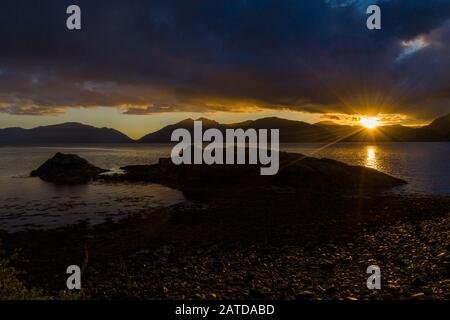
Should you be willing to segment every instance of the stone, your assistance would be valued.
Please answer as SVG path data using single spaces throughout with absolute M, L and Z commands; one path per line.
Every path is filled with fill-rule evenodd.
M 48 160 L 37 169 L 31 172 L 31 177 L 38 177 L 45 181 L 52 182 L 58 184 L 83 184 L 88 182 L 95 178 L 102 173 L 109 171 L 98 167 L 91 164 L 86 160 L 76 155 L 70 154 L 57 153 L 54 157 Z

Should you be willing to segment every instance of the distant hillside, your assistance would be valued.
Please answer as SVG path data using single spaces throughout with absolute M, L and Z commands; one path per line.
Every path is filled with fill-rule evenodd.
M 432 123 L 427 126 L 420 128 L 419 130 L 425 134 L 429 134 L 437 136 L 440 140 L 450 141 L 450 114 L 447 115 L 439 118 L 438 118 L 432 122 Z
M 98 128 L 77 123 L 66 123 L 57 125 L 45 126 L 30 129 L 14 128 L 0 129 L 0 145 L 21 145 L 25 144 L 32 145 L 61 144 L 69 144 L 112 143 L 126 143 L 133 142 L 133 140 L 115 129 L 105 128 Z
M 382 126 L 378 127 L 374 130 L 368 130 L 361 126 L 351 126 L 339 125 L 328 122 L 319 122 L 316 125 L 326 129 L 335 136 L 345 142 L 362 142 L 366 141 L 375 142 L 421 142 L 444 141 L 450 141 L 450 114 L 434 120 L 430 125 L 418 128 L 414 128 L 397 125 Z
M 412 128 L 398 125 L 388 126 L 380 126 L 372 131 L 360 126 L 339 125 L 329 121 L 310 124 L 304 122 L 271 117 L 231 124 L 221 124 L 215 121 L 203 118 L 197 119 L 202 121 L 204 130 L 211 128 L 217 128 L 223 132 L 227 129 L 240 128 L 245 130 L 250 128 L 261 129 L 280 129 L 280 143 L 337 141 L 350 142 L 382 142 L 386 141 L 405 142 L 450 141 L 450 114 L 435 120 L 427 126 L 416 128 Z M 32 129 L 12 128 L 0 129 L 0 145 L 41 145 L 56 144 L 125 143 L 136 142 L 117 130 L 108 128 L 98 128 L 78 123 L 65 123 L 63 124 L 39 127 Z M 184 128 L 193 133 L 194 119 L 187 119 L 177 123 L 169 125 L 155 132 L 146 135 L 136 141 L 140 143 L 171 143 L 171 133 L 178 128 Z
M 189 118 L 178 123 L 166 126 L 159 130 L 155 132 L 146 135 L 139 139 L 138 142 L 143 143 L 171 143 L 171 136 L 173 131 L 180 128 L 189 130 L 192 135 L 194 126 L 194 120 Z M 218 123 L 218 122 L 203 118 L 199 118 L 202 122 L 203 130 L 210 128 L 216 128 L 222 131 L 226 128 L 224 125 Z
M 303 122 L 272 117 L 232 124 L 220 124 L 214 121 L 202 118 L 197 120 L 202 120 L 204 130 L 211 128 L 217 128 L 223 132 L 227 129 L 241 128 L 245 130 L 250 128 L 259 129 L 280 129 L 280 142 L 316 142 L 330 139 L 334 136 L 329 131 L 320 127 Z M 166 143 L 171 142 L 171 135 L 174 130 L 178 128 L 183 128 L 189 130 L 192 134 L 194 121 L 193 119 L 187 119 L 176 124 L 167 126 L 158 131 L 147 135 L 138 140 L 138 142 L 145 143 Z
M 320 127 L 326 130 L 335 137 L 335 140 L 347 140 L 354 135 L 361 131 L 366 131 L 361 126 L 339 125 L 330 121 L 325 121 L 317 123 L 315 125 Z
M 289 120 L 273 117 L 271 118 L 265 118 L 243 123 L 241 127 L 245 129 L 249 128 L 262 129 L 280 129 L 280 141 L 288 143 L 291 142 L 316 142 L 328 140 L 333 138 L 333 135 L 327 130 L 318 126 L 299 121 Z

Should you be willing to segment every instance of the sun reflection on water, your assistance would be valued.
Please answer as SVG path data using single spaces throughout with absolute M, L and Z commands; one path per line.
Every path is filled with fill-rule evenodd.
M 377 162 L 377 151 L 376 147 L 372 146 L 368 146 L 367 149 L 366 162 L 365 166 L 375 169 L 378 169 Z

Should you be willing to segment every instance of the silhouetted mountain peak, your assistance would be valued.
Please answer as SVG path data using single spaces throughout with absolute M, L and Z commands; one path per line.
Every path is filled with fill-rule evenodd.
M 133 142 L 133 140 L 115 129 L 109 128 L 99 128 L 75 122 L 69 122 L 60 124 L 46 126 L 42 126 L 30 129 L 24 129 L 16 128 L 4 129 L 0 131 L 0 144 L 6 145 L 25 144 L 37 145 L 56 144 L 71 144 L 75 143 L 79 144 L 86 143 L 126 143 Z
M 186 118 L 188 119 L 185 119 L 174 124 L 166 126 L 166 127 L 173 126 L 179 126 L 192 125 L 194 121 L 194 119 L 190 118 Z
M 422 132 L 424 130 L 432 131 L 439 136 L 441 140 L 450 140 L 450 114 L 446 115 L 436 119 L 430 124 L 429 125 L 422 128 Z
M 43 128 L 90 128 L 88 127 L 93 128 L 92 126 L 76 122 L 65 122 L 65 123 L 50 125 L 44 126 L 40 126 L 29 130 L 31 130 Z
M 332 121 L 328 120 L 326 121 L 322 121 L 315 123 L 313 124 L 315 125 L 317 125 L 322 126 L 320 125 L 329 126 L 334 126 L 338 125 L 338 124 Z
M 447 115 L 440 117 L 434 120 L 428 127 L 439 128 L 445 127 L 446 128 L 450 128 L 450 114 L 447 114 Z
M 263 118 L 252 121 L 246 125 L 249 127 L 260 128 L 258 127 L 266 128 L 279 129 L 293 127 L 314 127 L 314 125 L 301 121 L 300 121 L 285 119 L 277 117 L 265 117 L 267 118 Z

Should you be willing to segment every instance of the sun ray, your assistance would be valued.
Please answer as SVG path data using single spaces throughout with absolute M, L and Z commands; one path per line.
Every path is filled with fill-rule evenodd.
M 338 138 L 316 149 L 309 154 L 311 155 L 301 157 L 301 158 L 294 160 L 281 167 L 280 170 L 291 166 L 300 161 L 301 161 L 309 156 L 312 156 L 327 148 L 340 142 L 362 131 L 364 129 L 359 128 L 354 130 L 349 133 Z

